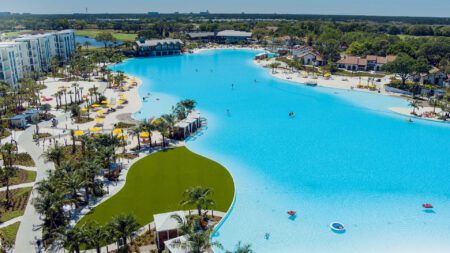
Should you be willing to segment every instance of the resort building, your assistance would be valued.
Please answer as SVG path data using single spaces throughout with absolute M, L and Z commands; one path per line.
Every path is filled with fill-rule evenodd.
M 432 68 L 428 73 L 425 73 L 419 74 L 413 77 L 413 81 L 419 82 L 419 83 L 423 85 L 424 84 L 438 85 L 442 87 L 445 87 L 445 83 L 447 80 L 448 76 L 442 71 L 439 68 L 433 67 Z
M 8 84 L 12 87 L 16 87 L 19 79 L 23 78 L 23 70 L 22 63 L 20 55 L 21 54 L 19 46 L 17 44 L 9 42 L 0 43 L 0 80 Z
M 46 72 L 51 70 L 51 62 L 54 57 L 58 57 L 61 63 L 66 62 L 75 52 L 75 34 L 73 30 L 65 30 L 63 31 L 31 35 L 25 35 L 12 41 L 0 43 L 0 52 L 1 56 L 0 71 L 0 81 L 2 81 L 13 87 L 17 85 L 19 79 L 29 76 L 33 72 Z
M 156 233 L 155 242 L 158 249 L 163 250 L 165 246 L 165 241 L 176 238 L 180 236 L 178 232 L 179 224 L 180 226 L 179 220 L 186 222 L 185 215 L 183 211 L 176 211 L 174 212 L 170 212 L 166 213 L 156 214 L 153 216 L 154 218 L 155 229 Z M 179 217 L 178 218 L 173 217 Z
M 181 121 L 177 122 L 174 126 L 174 138 L 179 140 L 183 140 L 185 139 L 194 133 L 202 126 L 200 113 L 193 111 L 187 117 L 187 118 Z
M 171 253 L 189 253 L 190 251 L 190 249 L 186 247 L 182 247 L 176 246 L 185 243 L 186 243 L 187 240 L 185 236 L 180 236 L 166 241 L 164 243 L 166 252 Z
M 211 42 L 215 41 L 215 36 L 217 35 L 213 32 L 192 32 L 187 34 L 187 38 L 190 40 L 195 41 L 199 41 L 205 43 Z
M 385 57 L 380 56 L 370 55 L 364 58 L 356 56 L 345 55 L 342 59 L 338 61 L 338 67 L 342 69 L 353 71 L 381 71 L 382 66 L 387 63 L 394 61 L 397 57 L 393 55 L 389 55 Z
M 180 39 L 159 39 L 147 40 L 141 39 L 136 41 L 137 51 L 137 56 L 160 56 L 173 55 L 177 55 L 182 53 L 182 49 L 183 43 Z
M 226 30 L 218 32 L 216 36 L 217 42 L 221 43 L 238 44 L 236 43 L 246 42 L 252 37 L 252 33 L 250 32 L 239 31 L 231 30 Z
M 291 51 L 294 58 L 295 59 L 305 65 L 321 66 L 326 64 L 321 54 L 311 47 L 309 46 L 301 46 L 297 48 L 296 48 Z

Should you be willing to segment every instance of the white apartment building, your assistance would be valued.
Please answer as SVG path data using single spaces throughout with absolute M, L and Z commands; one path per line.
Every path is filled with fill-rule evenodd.
M 2 42 L 0 45 L 0 80 L 1 80 L 8 84 L 12 87 L 16 87 L 19 79 L 23 77 L 23 67 L 22 62 L 20 59 L 20 53 L 19 46 L 13 42 Z
M 29 75 L 33 72 L 46 72 L 51 70 L 51 62 L 54 57 L 59 57 L 60 63 L 64 63 L 75 53 L 75 35 L 74 30 L 64 30 L 62 31 L 32 35 L 25 35 L 14 40 L 15 41 L 0 43 L 3 45 L 0 49 L 2 56 L 2 62 L 0 67 L 5 66 L 6 71 L 2 71 L 3 76 L 0 73 L 0 81 L 5 82 L 11 86 L 15 86 L 18 84 L 18 80 Z M 14 66 L 16 75 L 10 72 L 13 68 L 8 66 Z

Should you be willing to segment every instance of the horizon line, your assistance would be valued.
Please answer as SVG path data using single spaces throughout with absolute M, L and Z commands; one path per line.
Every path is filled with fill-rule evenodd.
M 335 17 L 343 16 L 366 17 L 381 17 L 404 18 L 429 18 L 450 19 L 450 16 L 426 16 L 404 15 L 382 15 L 360 14 L 328 14 L 306 13 L 273 13 L 263 12 L 259 13 L 253 12 L 210 12 L 206 13 L 196 12 L 159 12 L 155 11 L 141 12 L 102 12 L 84 13 L 80 12 L 64 13 L 43 13 L 21 12 L 0 11 L 0 13 L 10 13 L 11 16 L 18 15 L 147 15 L 151 16 L 151 13 L 158 15 L 199 15 L 203 16 L 212 15 L 268 15 L 291 16 L 337 16 Z

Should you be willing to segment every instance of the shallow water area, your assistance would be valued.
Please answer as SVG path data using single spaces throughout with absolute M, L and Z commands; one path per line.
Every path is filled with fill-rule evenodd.
M 144 118 L 170 112 L 171 107 L 180 99 L 188 98 L 196 100 L 200 111 L 208 121 L 205 130 L 187 141 L 187 146 L 193 151 L 218 161 L 229 169 L 235 179 L 236 197 L 232 212 L 217 232 L 215 239 L 221 242 L 226 249 L 233 249 L 237 242 L 251 243 L 255 252 L 361 253 L 450 252 L 450 125 L 417 120 L 413 123 L 406 122 L 404 117 L 390 112 L 387 108 L 407 106 L 407 102 L 398 98 L 360 92 L 307 86 L 280 80 L 270 76 L 269 70 L 254 65 L 252 60 L 259 50 L 207 50 L 197 54 L 170 57 L 133 59 L 112 67 L 143 79 L 143 84 L 140 89 L 140 97 L 149 96 L 137 118 Z M 345 224 L 345 233 L 334 233 L 329 227 L 334 222 Z M 422 209 L 422 203 L 434 203 L 433 213 Z M 286 213 L 294 209 L 298 215 L 293 219 Z M 294 111 L 294 118 L 288 115 Z

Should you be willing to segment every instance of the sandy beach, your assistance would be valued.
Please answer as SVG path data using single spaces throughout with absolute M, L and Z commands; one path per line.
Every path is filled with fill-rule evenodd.
M 432 114 L 430 113 L 434 111 L 437 115 L 441 114 L 442 110 L 440 108 L 426 107 L 422 107 L 415 109 L 415 111 L 416 115 L 412 114 L 413 110 L 413 108 L 395 107 L 390 107 L 389 110 L 396 113 L 412 118 L 416 118 L 420 119 L 433 121 L 438 122 L 445 122 L 449 123 L 448 121 L 444 121 L 436 118 L 428 117 L 427 118 L 427 114 Z

